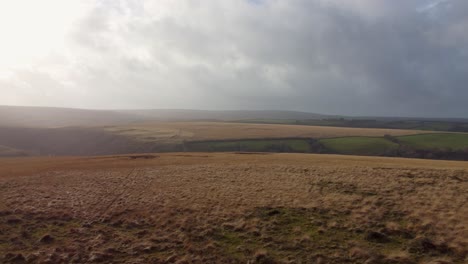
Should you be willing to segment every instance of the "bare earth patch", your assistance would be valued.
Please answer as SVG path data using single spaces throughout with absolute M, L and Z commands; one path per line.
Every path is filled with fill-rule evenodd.
M 467 260 L 468 246 L 468 209 L 466 205 L 468 197 L 468 163 L 455 162 L 325 155 L 278 154 L 263 155 L 215 154 L 177 154 L 169 154 L 83 158 L 42 158 L 0 159 L 0 263 L 36 262 L 41 263 L 246 263 L 403 263 L 463 263 Z

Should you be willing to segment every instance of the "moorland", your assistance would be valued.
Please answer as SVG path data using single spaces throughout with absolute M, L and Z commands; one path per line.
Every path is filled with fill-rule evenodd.
M 239 153 L 179 153 L 85 157 L 41 157 L 0 159 L 0 258 L 3 263 L 95 263 L 365 263 L 466 263 L 468 251 L 468 212 L 466 207 L 468 182 L 468 165 L 464 162 L 309 154 Z

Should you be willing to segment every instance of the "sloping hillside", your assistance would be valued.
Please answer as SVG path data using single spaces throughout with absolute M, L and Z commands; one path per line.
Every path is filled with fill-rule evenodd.
M 25 151 L 1 145 L 0 146 L 0 157 L 13 157 L 24 156 L 28 156 L 31 154 Z
M 127 114 L 135 114 L 150 120 L 177 120 L 181 121 L 196 120 L 221 120 L 225 121 L 240 120 L 257 120 L 265 119 L 269 120 L 273 119 L 284 120 L 298 120 L 317 119 L 326 118 L 331 116 L 313 113 L 292 111 L 266 110 L 226 110 L 222 111 L 202 110 L 180 109 L 151 109 L 147 110 L 130 110 L 118 111 Z
M 89 128 L 57 128 L 53 129 L 37 128 L 16 128 L 0 127 L 0 144 L 9 148 L 23 150 L 33 155 L 63 155 L 67 156 L 82 155 L 101 155 L 127 153 L 156 152 L 167 150 L 165 145 L 140 142 L 128 137 L 111 134 L 99 129 Z M 173 151 L 178 149 L 169 149 Z
M 280 138 L 326 138 L 350 136 L 383 136 L 387 134 L 395 136 L 428 133 L 427 131 L 409 130 L 387 129 L 352 128 L 338 127 L 306 126 L 297 125 L 255 124 L 215 122 L 149 122 L 143 124 L 107 127 L 106 129 L 111 132 L 119 135 L 123 135 L 145 141 L 150 141 L 161 140 L 173 142 L 189 141 L 212 140 L 245 139 Z
M 205 140 L 251 139 L 278 138 L 325 138 L 343 136 L 382 136 L 386 134 L 397 136 L 414 134 L 420 132 L 412 130 L 364 129 L 323 127 L 288 125 L 246 124 L 215 122 L 152 122 L 145 124 L 93 127 L 30 128 L 26 127 L 0 127 L 0 145 L 10 148 L 24 151 L 32 155 L 97 155 L 150 152 L 173 151 L 184 151 L 186 142 Z
M 103 110 L 90 110 L 63 108 L 41 107 L 0 106 L 0 126 L 21 127 L 53 127 L 76 126 L 93 126 L 130 123 L 135 122 L 143 120 L 136 115 L 128 113 L 121 113 L 113 111 Z
M 144 110 L 91 110 L 64 108 L 42 107 L 1 106 L 0 106 L 0 126 L 21 127 L 54 127 L 77 126 L 93 126 L 116 125 L 136 123 L 144 121 L 197 120 L 214 120 L 225 121 L 255 119 L 314 119 L 326 116 L 310 113 L 287 111 L 217 111 L 164 109 Z

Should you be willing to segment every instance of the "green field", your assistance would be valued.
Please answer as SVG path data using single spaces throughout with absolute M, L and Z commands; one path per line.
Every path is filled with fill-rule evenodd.
M 246 140 L 224 141 L 212 141 L 194 142 L 188 143 L 186 147 L 191 151 L 243 151 L 266 152 L 299 152 L 303 153 L 310 152 L 310 145 L 308 139 L 273 139 L 271 140 Z
M 384 138 L 376 137 L 343 137 L 340 138 L 323 139 L 319 141 L 328 151 L 335 153 L 343 154 L 364 155 L 382 155 L 386 153 L 390 150 L 398 149 L 399 145 Z
M 428 151 L 435 150 L 452 150 L 459 151 L 468 149 L 468 134 L 442 133 L 435 133 L 433 134 L 425 134 L 413 135 L 394 137 L 395 141 L 384 137 L 348 137 L 324 139 L 318 141 L 320 142 L 327 152 L 332 153 L 356 155 L 388 155 L 401 147 L 411 148 L 417 150 L 424 150 Z
M 468 134 L 456 133 L 435 133 L 431 134 L 421 134 L 395 137 L 389 136 L 380 137 L 358 136 L 342 137 L 321 139 L 303 138 L 275 139 L 255 139 L 211 141 L 184 142 L 184 149 L 188 151 L 215 152 L 285 152 L 308 153 L 320 153 L 375 156 L 390 156 L 416 158 L 424 158 L 468 160 Z
M 360 128 L 376 128 L 399 129 L 422 130 L 431 131 L 464 132 L 468 132 L 468 122 L 464 121 L 445 121 L 417 120 L 419 119 L 411 120 L 393 120 L 371 119 L 361 119 L 339 118 L 330 118 L 328 119 L 310 119 L 306 120 L 286 119 L 260 119 L 238 120 L 234 122 L 247 123 L 280 124 L 302 125 L 319 126 L 347 127 Z
M 400 143 L 418 149 L 442 149 L 463 150 L 468 149 L 468 134 L 460 134 L 440 133 L 435 134 L 425 134 L 417 135 L 403 136 L 397 137 Z

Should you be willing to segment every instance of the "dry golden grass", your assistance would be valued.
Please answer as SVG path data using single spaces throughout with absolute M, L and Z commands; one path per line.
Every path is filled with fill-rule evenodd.
M 466 205 L 468 197 L 468 162 L 458 162 L 326 155 L 274 154 L 196 153 L 190 154 L 174 153 L 161 155 L 76 158 L 40 158 L 0 159 L 0 261 L 9 262 L 25 260 L 76 263 L 96 262 L 135 263 L 283 263 L 426 263 L 442 260 L 452 263 L 464 263 L 468 252 L 468 209 Z
M 237 139 L 268 138 L 294 138 L 301 137 L 324 138 L 351 136 L 382 136 L 386 134 L 396 136 L 426 133 L 429 131 L 386 129 L 355 128 L 292 125 L 264 124 L 251 124 L 233 123 L 211 122 L 161 122 L 135 125 L 107 127 L 106 130 L 121 135 L 134 137 L 143 140 L 173 142 L 180 142 L 184 140 L 192 141 L 197 140 L 214 140 Z

